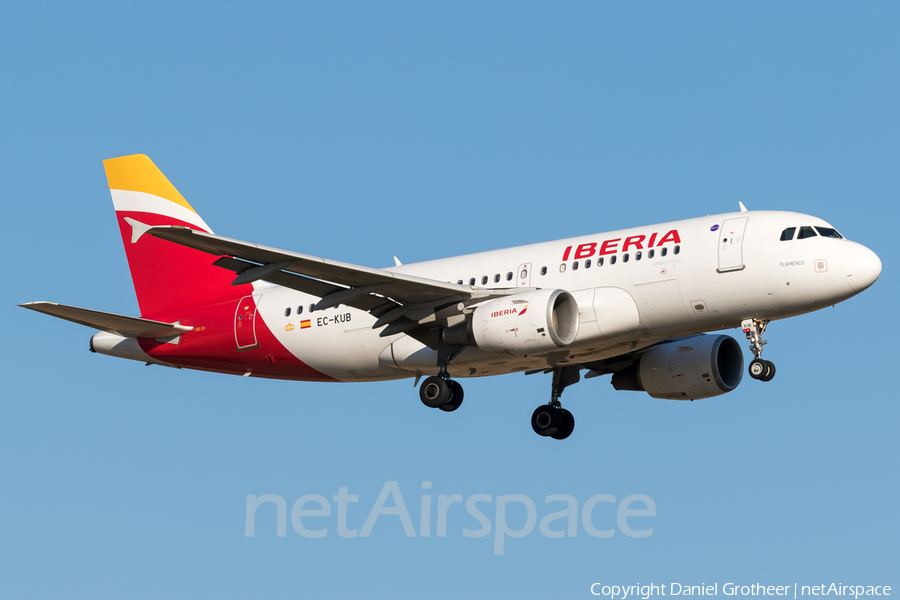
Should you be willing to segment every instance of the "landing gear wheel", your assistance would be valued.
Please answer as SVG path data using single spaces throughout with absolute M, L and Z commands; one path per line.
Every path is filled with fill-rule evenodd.
M 759 358 L 752 360 L 749 366 L 749 375 L 753 378 L 759 380 L 763 379 L 770 370 L 774 373 L 774 365 L 770 369 L 767 365 L 768 361 L 764 361 Z
M 430 376 L 420 385 L 420 400 L 427 406 L 431 408 L 438 408 L 449 402 L 452 398 L 452 392 L 448 381 L 436 376 Z
M 574 417 L 571 412 L 563 408 L 559 409 L 562 415 L 562 423 L 558 431 L 550 436 L 553 438 L 559 440 L 563 440 L 570 436 L 574 429 L 575 423 Z
M 761 381 L 767 382 L 773 379 L 775 375 L 776 369 L 774 363 L 766 360 L 761 362 L 764 362 L 766 366 L 766 370 L 765 374 L 760 377 Z
M 460 406 L 463 401 L 464 396 L 463 387 L 456 381 L 450 380 L 449 384 L 451 392 L 451 399 L 440 407 L 441 411 L 450 412 L 454 411 Z
M 533 413 L 531 421 L 533 429 L 538 435 L 545 436 L 551 436 L 557 433 L 561 428 L 563 424 L 563 411 L 555 406 L 549 405 L 540 405 Z

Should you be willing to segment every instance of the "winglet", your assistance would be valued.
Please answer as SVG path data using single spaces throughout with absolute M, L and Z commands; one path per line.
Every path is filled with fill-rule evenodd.
M 148 225 L 136 220 L 129 217 L 125 217 L 124 219 L 132 228 L 132 234 L 131 243 L 133 244 L 137 242 L 152 226 Z
M 739 201 L 739 205 L 741 212 L 748 212 L 748 210 L 741 201 Z

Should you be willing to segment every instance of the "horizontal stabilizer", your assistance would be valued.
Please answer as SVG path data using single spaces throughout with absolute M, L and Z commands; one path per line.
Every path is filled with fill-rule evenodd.
M 93 328 L 131 338 L 164 338 L 176 336 L 191 330 L 191 327 L 140 318 L 121 315 L 49 302 L 29 302 L 19 306 Z

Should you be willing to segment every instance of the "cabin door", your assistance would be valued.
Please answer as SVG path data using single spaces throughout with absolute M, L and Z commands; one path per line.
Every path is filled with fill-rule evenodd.
M 746 226 L 748 219 L 747 217 L 740 217 L 725 220 L 719 232 L 718 249 L 718 273 L 742 270 L 744 266 L 742 254 L 742 248 Z

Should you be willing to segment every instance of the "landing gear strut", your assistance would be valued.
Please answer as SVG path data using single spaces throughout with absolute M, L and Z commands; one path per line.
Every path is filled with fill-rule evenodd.
M 534 431 L 539 435 L 560 440 L 565 439 L 570 436 L 574 429 L 575 423 L 573 414 L 562 407 L 559 399 L 564 389 L 580 380 L 580 367 L 575 366 L 553 368 L 553 373 L 550 402 L 546 405 L 539 406 L 532 414 L 531 422 Z
M 762 351 L 762 347 L 768 343 L 762 339 L 769 321 L 757 319 L 747 319 L 742 322 L 742 328 L 748 340 L 750 340 L 750 349 L 755 358 L 751 362 L 749 366 L 749 373 L 752 378 L 767 382 L 774 378 L 776 370 L 775 365 L 770 361 L 761 359 Z

